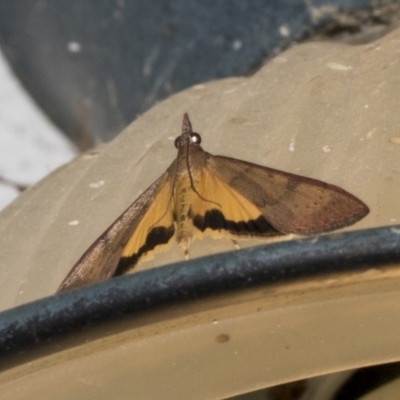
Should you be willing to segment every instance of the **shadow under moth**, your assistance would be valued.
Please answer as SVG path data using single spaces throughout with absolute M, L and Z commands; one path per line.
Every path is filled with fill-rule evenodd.
M 354 224 L 369 213 L 368 207 L 353 195 L 338 187 L 313 179 L 223 156 L 215 156 L 204 151 L 200 145 L 201 136 L 193 131 L 189 118 L 186 113 L 183 118 L 182 133 L 174 142 L 179 154 L 168 169 L 118 217 L 114 223 L 97 239 L 81 257 L 58 288 L 58 293 L 123 274 L 134 266 L 143 257 L 154 251 L 158 251 L 175 239 L 187 257 L 189 247 L 194 238 L 209 235 L 213 237 L 270 237 L 287 234 L 306 235 L 320 234 Z

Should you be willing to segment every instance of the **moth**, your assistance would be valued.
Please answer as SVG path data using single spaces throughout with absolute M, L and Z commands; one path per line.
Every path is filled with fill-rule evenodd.
M 189 117 L 186 113 L 183 118 L 182 133 L 174 142 L 179 154 L 167 170 L 142 194 L 116 220 L 89 248 L 78 261 L 59 287 L 58 292 L 101 281 L 124 273 L 133 267 L 145 255 L 161 248 L 172 240 L 176 240 L 187 256 L 189 247 L 194 238 L 209 235 L 215 237 L 226 236 L 234 238 L 244 236 L 270 237 L 287 234 L 306 235 L 320 234 L 354 224 L 369 213 L 369 209 L 362 201 L 339 187 L 317 180 L 227 157 L 211 155 L 202 149 L 200 135 L 193 131 Z

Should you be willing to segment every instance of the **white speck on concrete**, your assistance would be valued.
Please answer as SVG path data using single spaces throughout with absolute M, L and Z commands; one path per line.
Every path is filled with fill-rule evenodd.
M 291 33 L 291 32 L 288 26 L 286 25 L 281 25 L 279 28 L 279 32 L 282 37 L 289 37 Z
M 239 39 L 235 39 L 237 40 L 234 40 L 232 44 L 232 48 L 234 51 L 238 51 L 239 50 L 243 47 L 243 42 Z
M 68 225 L 71 226 L 75 226 L 79 225 L 80 221 L 79 223 L 79 220 L 73 220 L 69 222 Z
M 322 150 L 327 153 L 328 152 L 332 151 L 331 150 L 330 146 L 328 145 L 324 145 L 326 146 L 323 146 Z
M 198 85 L 194 85 L 192 88 L 192 90 L 203 90 L 205 89 L 205 85 L 203 84 L 196 84 Z
M 374 128 L 369 131 L 368 132 L 366 136 L 366 139 L 371 139 L 374 135 L 377 130 L 377 128 Z
M 68 43 L 67 46 L 68 51 L 72 53 L 80 53 L 82 50 L 82 45 L 80 43 L 75 41 L 72 41 Z
M 104 180 L 100 180 L 96 182 L 89 183 L 89 187 L 92 188 L 96 189 L 99 188 L 105 184 L 105 181 Z
M 289 148 L 288 148 L 290 152 L 294 152 L 295 148 L 295 138 L 292 138 L 289 145 Z
M 327 64 L 327 65 L 330 69 L 338 71 L 349 71 L 353 69 L 351 66 L 346 66 L 338 63 L 332 62 L 328 63 Z

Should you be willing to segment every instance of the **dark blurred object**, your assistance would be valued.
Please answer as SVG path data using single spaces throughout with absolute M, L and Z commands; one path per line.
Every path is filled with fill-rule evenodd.
M 373 366 L 360 369 L 343 385 L 336 395 L 333 400 L 351 400 L 358 399 L 378 388 L 400 377 L 400 363 L 395 363 Z
M 0 4 L 0 42 L 5 53 L 23 83 L 46 112 L 80 148 L 86 148 L 95 142 L 109 140 L 134 119 L 158 101 L 194 84 L 219 78 L 249 73 L 264 62 L 275 50 L 285 47 L 317 26 L 339 20 L 338 16 L 371 6 L 371 0 L 304 1 L 296 0 L 245 1 L 241 0 L 167 0 L 163 1 L 115 0 L 102 1 L 90 0 L 51 0 L 2 0 Z

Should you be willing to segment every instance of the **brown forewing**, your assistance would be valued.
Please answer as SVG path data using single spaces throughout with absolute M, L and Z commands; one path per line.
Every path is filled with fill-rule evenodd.
M 207 165 L 218 176 L 258 207 L 263 216 L 274 228 L 283 233 L 290 233 L 302 235 L 317 234 L 341 228 L 353 224 L 368 214 L 369 210 L 367 206 L 353 195 L 338 187 L 316 180 L 231 158 L 208 154 Z
M 158 179 L 130 206 L 126 210 L 85 252 L 71 270 L 59 287 L 57 292 L 62 292 L 93 283 L 99 282 L 110 278 L 114 275 L 124 247 L 160 190 L 170 178 L 167 172 Z

